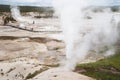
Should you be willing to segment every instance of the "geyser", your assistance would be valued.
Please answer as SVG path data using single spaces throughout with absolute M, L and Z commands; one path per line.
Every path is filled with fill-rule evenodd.
M 102 54 L 105 56 L 109 56 L 115 54 L 116 48 L 116 44 L 118 41 L 120 37 L 119 36 L 119 25 L 120 19 L 117 17 L 115 16 L 120 16 L 120 14 L 114 13 L 111 11 L 109 6 L 110 6 L 116 1 L 114 0 L 53 0 L 53 6 L 55 10 L 61 21 L 61 25 L 63 32 L 64 36 L 64 40 L 66 44 L 66 56 L 67 60 L 66 67 L 67 69 L 74 70 L 75 67 L 79 60 L 84 60 L 86 56 L 87 55 L 93 51 L 94 51 L 94 53 Z M 99 10 L 103 6 L 108 8 L 104 10 L 103 11 Z M 119 0 L 115 0 L 117 1 Z
M 35 21 L 34 20 L 28 17 L 21 16 L 19 7 L 15 5 L 11 5 L 10 7 L 11 9 L 11 13 L 13 18 L 17 21 L 23 23 L 25 22 L 31 24 Z

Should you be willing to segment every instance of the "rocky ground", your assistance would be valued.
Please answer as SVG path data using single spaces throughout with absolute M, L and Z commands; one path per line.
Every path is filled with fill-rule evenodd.
M 64 70 L 65 69 L 61 67 L 59 68 L 55 68 L 58 67 L 62 63 L 61 61 L 65 62 L 65 45 L 61 37 L 62 34 L 58 32 L 37 32 L 37 33 L 19 29 L 18 28 L 14 28 L 10 26 L 0 26 L 0 79 L 3 80 L 93 80 L 93 79 L 76 73 Z
M 77 73 L 75 72 L 64 70 L 64 68 L 59 65 L 62 64 L 64 65 L 65 61 L 65 44 L 64 44 L 62 35 L 61 30 L 59 27 L 60 24 L 59 24 L 58 20 L 50 19 L 45 19 L 35 20 L 35 22 L 34 24 L 22 23 L 18 22 L 12 23 L 11 21 L 5 25 L 4 24 L 2 16 L 0 16 L 0 60 L 0 80 L 95 80 L 91 78 Z M 104 57 L 101 56 L 97 57 L 99 56 L 93 53 L 88 55 L 87 59 L 83 61 L 85 63 L 93 61 L 91 62 L 93 62 Z M 38 22 L 39 24 L 36 23 Z M 54 24 L 54 28 L 53 26 Z
M 65 68 L 61 67 L 61 63 L 63 66 L 65 62 L 65 45 L 63 41 L 62 34 L 60 29 L 58 26 L 58 20 L 48 19 L 43 19 L 39 22 L 42 22 L 41 25 L 37 24 L 38 25 L 34 24 L 22 23 L 23 24 L 27 25 L 25 26 L 21 26 L 21 23 L 20 23 L 18 22 L 13 23 L 9 22 L 6 26 L 4 25 L 3 27 L 3 23 L 1 15 L 0 17 L 0 60 L 0 80 L 93 80 L 92 78 L 73 72 L 65 70 L 63 69 Z M 84 62 L 96 61 L 96 59 L 99 59 L 97 56 L 95 60 L 95 58 L 87 59 Z M 58 28 L 50 27 L 54 25 L 54 26 Z

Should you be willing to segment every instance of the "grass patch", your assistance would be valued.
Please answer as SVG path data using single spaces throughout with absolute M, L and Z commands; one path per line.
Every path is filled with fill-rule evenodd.
M 44 71 L 45 71 L 49 68 L 45 67 L 41 69 L 34 72 L 35 73 L 30 73 L 26 76 L 25 80 L 33 78 Z
M 53 64 L 51 65 L 45 65 L 43 66 L 54 67 L 59 67 L 61 65 L 57 64 Z
M 120 80 L 120 75 L 113 74 L 106 72 L 100 72 L 94 71 L 90 71 L 88 72 L 84 72 L 83 74 L 94 78 L 98 80 Z
M 118 54 L 113 56 L 112 56 L 102 60 L 98 61 L 94 63 L 82 64 L 77 65 L 76 70 L 75 71 L 79 73 L 81 73 L 94 78 L 98 80 L 120 80 L 120 54 Z

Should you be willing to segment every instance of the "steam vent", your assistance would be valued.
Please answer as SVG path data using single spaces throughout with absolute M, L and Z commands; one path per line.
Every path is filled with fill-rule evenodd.
M 73 1 L 67 0 L 27 0 L 12 0 L 14 1 L 6 0 L 1 0 L 0 3 L 0 80 L 120 80 L 120 52 L 120 46 L 119 42 L 120 38 L 120 24 L 119 26 L 120 20 L 120 9 L 119 5 L 120 1 L 116 0 L 117 2 L 111 0 L 111 2 L 107 1 L 107 0 L 99 2 L 99 3 L 94 0 L 89 0 L 87 3 L 87 0 L 77 0 Z

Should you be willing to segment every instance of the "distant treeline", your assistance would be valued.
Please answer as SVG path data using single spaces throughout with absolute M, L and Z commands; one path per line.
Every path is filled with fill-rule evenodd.
M 20 11 L 23 12 L 48 12 L 53 13 L 53 8 L 51 7 L 42 7 L 28 6 L 18 6 L 20 7 Z M 10 5 L 0 5 L 0 12 L 10 12 Z

